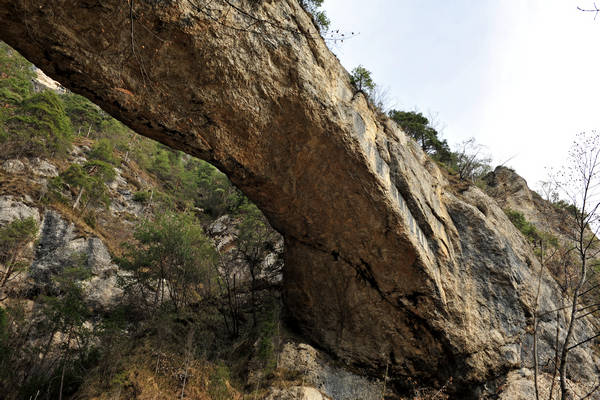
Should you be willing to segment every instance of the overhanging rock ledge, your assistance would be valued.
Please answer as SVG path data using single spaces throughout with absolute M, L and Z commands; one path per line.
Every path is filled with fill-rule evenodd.
M 380 375 L 389 365 L 393 374 L 440 385 L 452 376 L 470 390 L 489 380 L 531 363 L 524 344 L 533 300 L 532 282 L 539 266 L 527 245 L 495 203 L 475 187 L 454 195 L 437 166 L 391 122 L 370 107 L 361 93 L 355 93 L 346 72 L 316 31 L 312 21 L 295 0 L 265 1 L 81 0 L 0 0 L 0 38 L 13 46 L 53 78 L 91 100 L 141 134 L 214 163 L 261 208 L 286 241 L 285 299 L 288 309 L 305 336 L 347 362 Z M 546 276 L 543 289 L 550 304 L 555 284 Z M 595 370 L 577 367 L 578 378 L 593 380 Z M 576 358 L 588 360 L 592 355 L 583 347 Z

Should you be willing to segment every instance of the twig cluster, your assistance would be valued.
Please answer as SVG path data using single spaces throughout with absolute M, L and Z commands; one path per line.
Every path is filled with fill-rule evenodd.
M 594 13 L 594 20 L 596 19 L 600 10 L 597 6 L 595 2 L 593 4 L 593 8 L 583 8 L 579 6 L 577 6 L 577 8 L 579 11 L 586 12 L 590 12 Z

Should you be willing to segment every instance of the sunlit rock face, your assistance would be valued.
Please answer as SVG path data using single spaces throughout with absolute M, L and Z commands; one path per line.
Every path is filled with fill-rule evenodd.
M 442 385 L 452 376 L 457 388 L 476 396 L 480 384 L 531 363 L 524 344 L 532 310 L 534 277 L 540 268 L 531 251 L 494 201 L 475 188 L 453 194 L 437 166 L 392 123 L 368 105 L 362 93 L 355 92 L 344 69 L 319 36 L 309 16 L 292 0 L 267 1 L 71 0 L 0 0 L 0 38 L 13 46 L 49 75 L 73 91 L 83 94 L 141 134 L 214 163 L 264 211 L 274 227 L 284 235 L 286 245 L 285 300 L 293 324 L 307 338 L 347 362 L 379 376 L 388 368 L 391 376 L 411 376 L 425 383 Z M 557 302 L 550 277 L 543 280 L 549 303 Z M 593 372 L 579 370 L 582 379 Z

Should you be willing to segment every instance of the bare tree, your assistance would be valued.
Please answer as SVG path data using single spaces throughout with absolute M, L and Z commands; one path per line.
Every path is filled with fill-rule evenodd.
M 560 399 L 565 400 L 572 394 L 567 381 L 568 358 L 572 350 L 599 337 L 600 332 L 574 343 L 575 332 L 581 328 L 582 319 L 590 315 L 600 312 L 600 306 L 595 295 L 598 285 L 595 273 L 598 265 L 596 259 L 600 252 L 600 244 L 597 235 L 600 224 L 600 135 L 594 134 L 579 134 L 569 153 L 569 165 L 553 177 L 557 187 L 569 204 L 565 208 L 569 216 L 566 220 L 565 236 L 571 246 L 566 251 L 572 257 L 565 257 L 565 282 L 563 288 L 567 296 L 566 314 L 566 335 L 558 345 L 557 352 L 557 364 L 560 383 Z
M 259 305 L 257 295 L 260 290 L 264 288 L 262 284 L 272 282 L 276 276 L 280 273 L 281 267 L 280 260 L 274 260 L 268 263 L 268 256 L 276 253 L 276 243 L 278 239 L 278 235 L 268 223 L 266 219 L 256 206 L 250 205 L 244 207 L 245 213 L 235 235 L 235 241 L 237 256 L 246 266 L 250 280 L 250 298 L 253 321 L 253 326 L 257 327 L 257 310 Z
M 455 153 L 456 161 L 456 166 L 460 179 L 465 180 L 469 180 L 473 182 L 478 178 L 488 173 L 491 169 L 490 165 L 491 161 L 490 157 L 484 154 L 484 147 L 476 142 L 474 138 L 470 138 L 459 144 L 459 150 Z
M 595 1 L 593 4 L 593 9 L 592 6 L 588 7 L 583 7 L 577 6 L 577 9 L 582 12 L 586 12 L 593 13 L 594 15 L 594 19 L 596 19 L 600 10 L 597 5 Z

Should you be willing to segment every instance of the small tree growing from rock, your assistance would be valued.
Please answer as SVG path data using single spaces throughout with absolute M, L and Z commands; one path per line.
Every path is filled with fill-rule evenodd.
M 376 85 L 371 76 L 371 72 L 361 65 L 353 69 L 350 77 L 351 83 L 355 86 L 357 90 L 366 94 L 370 98 L 371 93 L 375 88 Z

